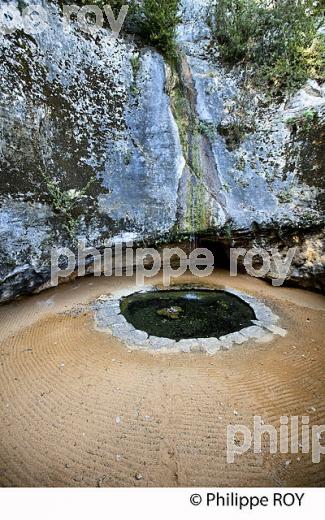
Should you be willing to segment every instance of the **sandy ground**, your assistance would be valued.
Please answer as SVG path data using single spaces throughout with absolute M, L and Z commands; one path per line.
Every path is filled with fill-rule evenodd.
M 247 292 L 265 301 L 281 318 L 280 326 L 289 330 L 287 338 L 277 338 L 269 344 L 246 344 L 211 357 L 203 354 L 155 355 L 142 352 L 131 352 L 122 344 L 108 335 L 95 331 L 91 311 L 69 312 L 77 305 L 88 303 L 100 295 L 113 292 L 133 284 L 131 279 L 88 278 L 0 307 L 0 486 L 312 486 L 325 484 L 325 455 L 319 464 L 312 464 L 311 454 L 269 454 L 266 439 L 261 453 L 255 454 L 251 450 L 237 458 L 235 464 L 226 464 L 226 433 L 228 424 L 242 424 L 252 428 L 253 416 L 261 415 L 265 423 L 279 427 L 280 416 L 309 415 L 311 424 L 325 424 L 325 395 L 324 372 L 325 365 L 324 332 L 325 299 L 321 296 L 296 289 L 274 288 L 264 282 L 244 276 L 230 279 L 220 270 L 207 280 L 212 285 L 228 285 Z M 192 281 L 191 277 L 184 277 L 176 283 Z

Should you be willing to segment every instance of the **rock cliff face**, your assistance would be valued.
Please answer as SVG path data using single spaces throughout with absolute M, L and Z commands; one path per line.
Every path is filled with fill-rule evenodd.
M 304 89 L 280 105 L 269 105 L 263 93 L 242 87 L 240 70 L 225 71 L 210 45 L 210 31 L 207 21 L 209 0 L 182 0 L 182 22 L 178 29 L 179 66 L 174 72 L 154 49 L 144 47 L 133 37 L 126 34 L 116 39 L 105 28 L 94 37 L 82 32 L 74 24 L 65 32 L 58 3 L 35 1 L 28 3 L 44 5 L 48 12 L 48 25 L 40 35 L 28 35 L 20 30 L 0 37 L 1 116 L 0 157 L 1 172 L 0 195 L 0 301 L 6 301 L 20 294 L 34 291 L 48 280 L 51 247 L 73 246 L 78 238 L 86 238 L 88 245 L 99 245 L 106 239 L 153 243 L 196 235 L 227 243 L 244 240 L 247 246 L 263 242 L 265 248 L 286 245 L 286 233 L 297 238 L 298 252 L 293 265 L 291 280 L 318 289 L 322 287 L 323 253 L 320 229 L 323 211 L 325 88 L 310 81 Z M 314 115 L 305 122 L 304 115 L 307 108 Z

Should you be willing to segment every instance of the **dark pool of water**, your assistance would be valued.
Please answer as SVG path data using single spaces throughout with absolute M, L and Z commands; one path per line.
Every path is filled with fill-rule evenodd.
M 136 293 L 123 299 L 121 303 L 121 310 L 126 319 L 137 329 L 144 331 L 153 336 L 170 338 L 176 340 L 192 338 L 198 338 L 219 337 L 252 325 L 252 320 L 256 319 L 254 312 L 249 305 L 239 298 L 224 291 L 214 290 L 181 289 L 179 290 L 171 290 L 153 291 L 145 293 Z

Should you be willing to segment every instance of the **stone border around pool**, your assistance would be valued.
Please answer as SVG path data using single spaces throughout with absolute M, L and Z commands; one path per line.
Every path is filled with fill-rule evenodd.
M 208 338 L 186 339 L 178 341 L 166 338 L 150 336 L 145 332 L 137 329 L 125 319 L 121 313 L 120 302 L 123 297 L 136 293 L 164 290 L 154 286 L 150 286 L 140 291 L 135 287 L 115 296 L 109 296 L 103 295 L 98 298 L 94 307 L 96 327 L 99 331 L 108 333 L 125 344 L 130 350 L 145 350 L 149 352 L 172 353 L 206 352 L 207 354 L 212 355 L 219 351 L 229 350 L 232 346 L 243 344 L 250 341 L 266 343 L 272 340 L 276 335 L 284 337 L 288 332 L 277 325 L 279 317 L 272 312 L 270 308 L 255 298 L 232 288 L 221 289 L 190 285 L 191 290 L 203 289 L 208 290 L 221 290 L 237 296 L 247 303 L 253 310 L 257 319 L 253 321 L 253 325 L 236 332 L 217 338 Z M 168 290 L 183 290 L 186 286 L 173 286 Z

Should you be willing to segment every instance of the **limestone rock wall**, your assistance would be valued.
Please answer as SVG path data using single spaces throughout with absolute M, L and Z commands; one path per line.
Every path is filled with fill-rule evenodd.
M 20 294 L 33 291 L 49 279 L 50 249 L 56 246 L 73 246 L 78 238 L 85 238 L 90 245 L 102 244 L 104 239 L 143 241 L 157 243 L 182 236 L 247 232 L 256 227 L 265 230 L 292 227 L 302 238 L 306 229 L 319 228 L 322 222 L 324 167 L 324 87 L 311 82 L 294 97 L 278 105 L 268 105 L 263 94 L 241 88 L 241 70 L 226 71 L 211 52 L 208 19 L 209 0 L 182 0 L 182 21 L 178 31 L 180 55 L 178 71 L 172 71 L 155 49 L 145 47 L 131 35 L 125 34 L 115 40 L 107 29 L 101 30 L 95 38 L 82 32 L 73 24 L 69 32 L 65 32 L 57 3 L 33 0 L 48 9 L 48 26 L 41 35 L 28 35 L 21 31 L 8 35 L 0 35 L 1 118 L 0 158 L 0 301 L 6 301 Z M 306 109 L 312 109 L 316 114 L 312 124 L 307 129 L 301 119 Z M 307 264 L 304 275 L 313 279 L 312 268 Z

